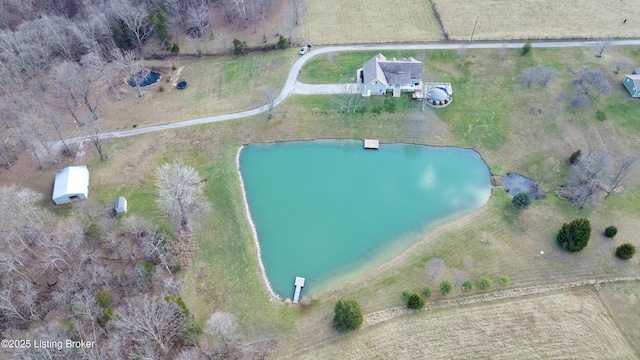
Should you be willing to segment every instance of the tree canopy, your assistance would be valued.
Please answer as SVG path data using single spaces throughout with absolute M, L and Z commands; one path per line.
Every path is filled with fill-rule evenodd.
M 557 243 L 564 249 L 571 252 L 576 252 L 582 250 L 587 244 L 589 240 L 591 231 L 591 226 L 589 220 L 585 218 L 580 218 L 573 221 L 569 224 L 565 223 L 557 234 Z
M 354 300 L 341 300 L 336 303 L 334 310 L 335 314 L 333 320 L 333 324 L 335 328 L 342 332 L 349 332 L 357 329 L 363 323 L 363 317 L 361 309 L 358 303 Z

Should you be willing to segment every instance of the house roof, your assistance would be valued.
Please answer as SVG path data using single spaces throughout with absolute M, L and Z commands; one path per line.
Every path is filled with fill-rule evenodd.
M 52 198 L 54 200 L 68 196 L 82 194 L 88 195 L 89 176 L 89 172 L 86 166 L 70 166 L 56 172 L 53 194 Z
M 390 61 L 380 53 L 364 64 L 363 69 L 363 78 L 365 85 L 375 80 L 381 81 L 384 85 L 393 84 L 407 84 L 411 83 L 411 79 L 417 79 L 422 80 L 422 63 L 416 59 L 412 58 L 397 60 L 393 59 Z
M 633 74 L 631 75 L 627 75 L 626 74 L 625 79 L 628 78 L 632 80 L 633 81 L 636 88 L 636 89 L 640 89 L 640 74 Z

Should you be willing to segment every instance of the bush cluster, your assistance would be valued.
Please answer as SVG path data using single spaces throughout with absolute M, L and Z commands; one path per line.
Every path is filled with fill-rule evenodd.
M 419 309 L 424 307 L 425 303 L 424 299 L 418 294 L 414 292 L 409 298 L 407 302 L 407 307 L 411 309 Z
M 591 228 L 589 220 L 585 218 L 579 218 L 568 224 L 564 223 L 557 235 L 557 243 L 564 249 L 571 252 L 576 252 L 582 250 L 588 243 L 590 236 Z
M 354 300 L 339 300 L 334 307 L 334 313 L 333 324 L 336 329 L 342 332 L 349 332 L 357 329 L 362 324 L 363 320 L 362 311 L 358 303 Z
M 527 193 L 519 193 L 512 198 L 512 203 L 515 208 L 519 210 L 526 208 L 531 203 L 531 199 Z
M 616 256 L 621 259 L 626 260 L 631 259 L 634 255 L 636 250 L 635 246 L 629 243 L 627 243 L 620 245 L 616 250 Z
M 446 280 L 440 283 L 440 290 L 441 290 L 443 295 L 445 295 L 451 292 L 453 286 L 451 282 L 447 280 Z
M 610 226 L 606 228 L 604 232 L 604 235 L 609 238 L 613 238 L 617 233 L 618 231 L 616 227 L 614 226 Z

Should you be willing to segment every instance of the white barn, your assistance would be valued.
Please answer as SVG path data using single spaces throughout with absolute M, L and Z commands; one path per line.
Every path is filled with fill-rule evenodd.
M 88 198 L 89 176 L 89 172 L 86 166 L 70 166 L 56 172 L 52 199 L 56 205 L 66 204 L 76 199 L 84 200 Z

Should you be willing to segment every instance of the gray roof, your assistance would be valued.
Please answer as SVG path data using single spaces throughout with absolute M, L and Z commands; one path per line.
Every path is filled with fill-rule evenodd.
M 431 99 L 437 101 L 443 101 L 448 99 L 449 95 L 445 89 L 439 87 L 435 87 L 431 89 L 430 90 L 428 96 Z
M 375 56 L 363 66 L 363 78 L 365 84 L 377 79 L 386 85 L 391 84 L 410 84 L 412 79 L 417 79 L 422 80 L 422 63 L 414 58 L 388 61 L 385 56 L 379 53 Z
M 640 74 L 633 74 L 631 75 L 626 75 L 625 78 L 628 78 L 632 80 L 636 88 L 636 89 L 640 89 Z
M 77 196 L 83 194 L 86 198 L 88 194 L 89 178 L 89 172 L 86 166 L 70 166 L 56 172 L 53 194 L 52 198 L 55 203 L 58 204 L 66 198 L 70 196 Z

